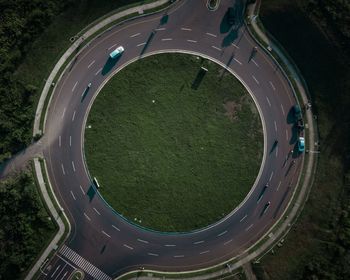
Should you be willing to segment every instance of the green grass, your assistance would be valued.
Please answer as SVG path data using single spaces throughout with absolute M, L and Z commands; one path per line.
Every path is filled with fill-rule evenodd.
M 131 220 L 153 229 L 165 231 L 186 231 L 201 228 L 218 220 L 233 210 L 244 198 L 253 184 L 261 164 L 263 139 L 260 119 L 253 102 L 241 84 L 231 75 L 212 62 L 202 60 L 189 55 L 167 54 L 143 59 L 130 65 L 115 76 L 103 89 L 94 103 L 87 122 L 88 128 L 85 133 L 85 151 L 89 170 L 92 176 L 96 176 L 102 186 L 100 190 L 103 196 L 116 211 Z M 202 64 L 209 70 L 196 91 L 191 86 L 196 78 Z

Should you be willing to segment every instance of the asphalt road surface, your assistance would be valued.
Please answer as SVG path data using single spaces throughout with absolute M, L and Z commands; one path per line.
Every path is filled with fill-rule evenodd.
M 84 271 L 87 278 L 110 279 L 128 271 L 140 268 L 174 271 L 193 270 L 210 266 L 242 253 L 259 239 L 277 220 L 285 208 L 294 190 L 300 169 L 301 156 L 289 155 L 290 150 L 295 148 L 297 137 L 293 124 L 291 109 L 296 102 L 288 82 L 276 65 L 261 48 L 253 49 L 256 45 L 243 24 L 243 9 L 241 1 L 222 0 L 219 9 L 213 12 L 209 11 L 204 0 L 180 1 L 165 12 L 136 19 L 116 26 L 91 42 L 78 56 L 65 72 L 58 84 L 51 101 L 47 117 L 45 134 L 47 145 L 44 152 L 50 179 L 56 194 L 72 225 L 72 232 L 64 246 L 60 248 L 54 258 L 42 268 L 42 278 L 53 279 L 67 279 L 73 269 L 78 268 Z M 114 73 L 131 62 L 150 54 L 160 52 L 180 52 L 198 54 L 218 62 L 242 80 L 254 99 L 261 115 L 264 129 L 264 156 L 260 172 L 255 183 L 246 199 L 228 216 L 210 227 L 187 234 L 164 234 L 145 230 L 133 225 L 116 214 L 93 189 L 84 160 L 83 143 L 87 115 L 97 92 Z M 235 5 L 238 19 L 235 25 L 228 27 L 225 15 L 230 5 Z M 114 64 L 108 58 L 109 53 L 119 45 L 124 46 L 125 52 Z M 83 93 L 90 82 L 92 86 L 86 94 Z M 275 138 L 280 142 L 274 146 Z

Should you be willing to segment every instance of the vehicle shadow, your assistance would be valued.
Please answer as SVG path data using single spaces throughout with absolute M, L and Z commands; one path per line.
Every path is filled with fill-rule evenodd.
M 113 58 L 109 57 L 103 68 L 101 72 L 102 75 L 104 76 L 110 72 L 112 70 L 119 60 L 121 56 L 116 57 L 118 58 Z

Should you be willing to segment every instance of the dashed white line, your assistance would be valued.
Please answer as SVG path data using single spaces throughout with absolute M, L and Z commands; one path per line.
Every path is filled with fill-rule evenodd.
M 201 241 L 197 241 L 192 244 L 198 245 L 197 244 L 205 243 L 204 242 L 202 239 Z
M 95 62 L 95 60 L 93 60 L 88 66 L 89 69 Z
M 63 119 L 66 111 L 66 108 L 64 108 L 61 118 L 62 119 Z
M 269 81 L 270 85 L 275 92 L 276 89 L 274 85 L 271 81 Z
M 253 74 L 252 77 L 257 84 L 259 84 L 259 82 Z
M 192 31 L 192 29 L 188 28 L 181 28 L 181 30 L 186 31 Z
M 147 42 L 144 42 L 139 44 L 136 46 L 139 47 L 147 44 L 145 43 Z
M 159 256 L 159 254 L 153 253 L 146 253 L 150 256 Z
M 59 136 L 58 140 L 59 144 L 58 142 L 60 148 L 61 146 L 61 136 Z
M 70 192 L 74 200 L 76 200 L 76 198 L 73 192 L 71 190 Z
M 72 118 L 72 122 L 74 122 L 76 113 L 76 111 L 74 111 L 73 114 Z
M 176 255 L 172 257 L 176 258 L 183 258 L 185 256 L 183 255 Z
M 272 170 L 269 180 L 270 182 L 274 174 L 274 172 Z
M 80 189 L 83 194 L 84 196 L 85 194 L 85 193 L 81 185 L 80 184 Z
M 210 250 L 207 250 L 199 253 L 200 255 L 205 254 L 210 252 Z
M 69 140 L 69 145 L 71 148 L 72 141 L 72 137 L 70 135 Z
M 166 244 L 163 246 L 168 247 L 175 247 L 177 245 L 171 244 Z
M 74 91 L 78 83 L 78 82 L 77 80 L 72 89 L 72 93 Z
M 252 224 L 246 228 L 245 231 L 246 231 L 250 230 L 253 226 L 253 224 Z
M 206 33 L 206 35 L 214 37 L 217 37 L 217 35 L 210 33 Z
M 251 59 L 252 62 L 258 67 L 259 67 L 258 63 L 253 59 Z
M 64 176 L 65 174 L 65 170 L 63 164 L 61 164 L 62 172 Z
M 274 123 L 275 130 L 277 133 L 277 124 L 275 120 Z
M 131 35 L 130 38 L 133 38 L 138 36 L 142 33 L 138 33 Z
M 138 239 L 136 240 L 142 243 L 148 244 L 149 242 L 145 240 L 141 239 Z
M 281 103 L 280 107 L 281 105 L 281 109 L 284 116 L 285 116 L 285 113 L 283 105 Z
M 225 242 L 224 241 L 224 245 L 226 245 L 232 242 L 234 240 L 232 239 L 229 240 Z
M 289 137 L 288 133 L 288 130 L 286 128 L 286 139 L 287 141 Z
M 114 225 L 111 226 L 115 229 L 115 230 L 120 231 L 120 229 Z
M 161 39 L 161 41 L 171 41 L 173 39 L 171 38 L 165 38 Z
M 240 222 L 244 221 L 247 217 L 249 215 L 246 214 L 240 221 Z
M 188 39 L 187 42 L 196 43 L 198 42 L 196 40 L 192 40 Z
M 226 230 L 217 235 L 217 237 L 219 237 L 227 233 L 229 231 Z
M 111 46 L 107 49 L 109 50 L 116 46 L 118 44 L 115 44 Z
M 158 31 L 162 31 L 167 29 L 165 28 L 158 28 L 154 30 Z
M 266 95 L 266 99 L 268 103 L 269 107 L 271 107 L 271 103 L 268 97 Z
M 104 231 L 102 230 L 101 232 L 108 237 L 111 238 L 111 236 Z
M 280 187 L 281 183 L 281 181 L 280 181 L 276 189 L 276 191 L 278 191 Z
M 238 49 L 240 48 L 235 44 L 233 42 L 232 45 L 233 46 Z
M 99 74 L 102 70 L 104 68 L 100 68 L 95 74 L 95 76 Z
M 100 213 L 97 209 L 93 207 L 93 209 L 98 215 L 102 215 Z
M 238 59 L 234 58 L 234 59 L 238 64 L 242 65 L 242 64 Z
M 91 219 L 84 211 L 84 215 L 87 220 L 91 221 Z
M 210 46 L 213 48 L 219 51 L 222 51 L 221 48 L 219 48 L 215 46 Z
M 123 246 L 131 250 L 135 249 L 134 248 L 126 244 L 123 244 Z
M 76 171 L 74 161 L 72 161 L 72 168 L 74 172 Z

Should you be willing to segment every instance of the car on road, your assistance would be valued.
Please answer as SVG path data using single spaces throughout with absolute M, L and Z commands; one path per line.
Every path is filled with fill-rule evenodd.
M 119 56 L 124 52 L 124 50 L 123 46 L 120 46 L 118 47 L 113 51 L 109 54 L 111 55 L 109 55 L 111 59 L 117 58 Z
M 293 108 L 294 118 L 296 122 L 302 119 L 302 114 L 301 109 L 299 105 L 294 105 Z
M 233 25 L 235 22 L 235 11 L 233 7 L 230 7 L 229 9 L 228 7 L 227 18 L 229 25 Z
M 304 152 L 305 148 L 305 141 L 304 137 L 299 137 L 298 142 L 298 151 L 300 152 Z

